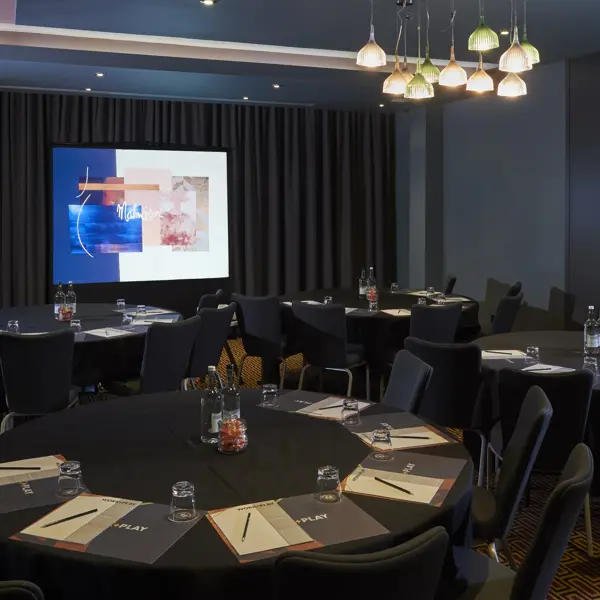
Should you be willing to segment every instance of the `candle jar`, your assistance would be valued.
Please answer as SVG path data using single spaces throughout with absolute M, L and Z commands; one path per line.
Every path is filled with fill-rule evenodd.
M 73 314 L 73 310 L 72 308 L 65 305 L 61 305 L 59 309 L 58 314 L 58 320 L 61 322 L 70 322 L 72 319 Z
M 219 428 L 218 450 L 225 454 L 236 454 L 245 451 L 248 445 L 247 426 L 245 419 L 232 419 L 221 422 Z

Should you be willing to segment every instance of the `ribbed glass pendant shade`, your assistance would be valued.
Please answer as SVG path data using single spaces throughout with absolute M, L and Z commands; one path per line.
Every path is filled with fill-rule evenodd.
M 454 47 L 452 45 L 450 55 L 450 62 L 441 72 L 439 79 L 439 83 L 441 86 L 456 87 L 467 84 L 467 73 L 456 61 Z
M 499 64 L 499 69 L 504 72 L 513 73 L 518 73 L 532 69 L 532 64 L 528 54 L 523 48 L 519 42 L 518 31 L 518 27 L 515 26 L 513 41 L 511 45 L 505 53 L 501 57 Z
M 405 98 L 412 99 L 424 99 L 434 97 L 434 92 L 433 85 L 425 79 L 425 78 L 418 67 L 417 71 L 414 75 L 409 83 L 407 84 L 405 92 Z
M 516 97 L 527 95 L 527 87 L 525 82 L 515 73 L 509 73 L 500 83 L 498 87 L 498 96 L 515 98 Z
M 394 70 L 390 76 L 384 81 L 383 88 L 383 93 L 394 95 L 402 95 L 405 93 L 407 82 L 400 68 L 399 62 L 396 58 L 396 62 Z
M 524 39 L 521 45 L 522 49 L 526 52 L 529 57 L 531 66 L 540 62 L 540 57 L 539 52 L 527 39 L 526 33 Z
M 480 59 L 478 67 L 474 74 L 468 80 L 466 89 L 473 92 L 482 93 L 494 90 L 494 82 L 491 76 L 483 69 L 482 57 L 480 53 Z
M 370 68 L 385 66 L 387 62 L 387 58 L 383 49 L 375 42 L 374 27 L 375 26 L 371 25 L 370 37 L 368 43 L 358 52 L 357 59 L 357 65 Z
M 411 81 L 413 77 L 413 73 L 409 70 L 408 65 L 406 58 L 405 58 L 403 66 L 401 69 L 401 72 L 407 84 Z
M 494 49 L 499 47 L 499 38 L 495 31 L 485 25 L 483 17 L 481 15 L 479 25 L 469 38 L 468 43 L 468 49 L 472 51 L 477 51 L 482 52 Z
M 438 67 L 433 64 L 428 55 L 427 55 L 425 60 L 421 66 L 421 73 L 426 80 L 430 83 L 438 83 L 440 76 L 440 71 Z

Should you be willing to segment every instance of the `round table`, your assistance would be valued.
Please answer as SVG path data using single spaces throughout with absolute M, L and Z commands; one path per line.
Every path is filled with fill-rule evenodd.
M 198 507 L 208 510 L 314 492 L 318 467 L 327 464 L 338 466 L 341 478 L 347 476 L 369 453 L 368 447 L 339 423 L 257 407 L 259 390 L 242 390 L 242 413 L 247 420 L 250 442 L 247 452 L 236 456 L 221 455 L 216 449 L 199 443 L 201 392 L 157 394 L 84 406 L 40 418 L 0 436 L 0 456 L 2 461 L 56 454 L 81 462 L 84 481 L 92 493 L 169 504 L 172 483 L 187 479 L 195 484 Z M 151 566 L 8 540 L 11 536 L 48 512 L 48 507 L 0 515 L 0 578 L 30 578 L 43 588 L 48 600 L 156 598 L 193 598 L 244 595 L 251 589 L 269 590 L 271 560 L 240 564 L 205 518 L 201 520 Z M 327 547 L 324 551 L 340 553 L 372 552 L 399 543 L 439 523 L 447 529 L 454 544 L 468 543 L 472 484 L 472 464 L 464 447 L 457 443 L 417 450 L 421 453 L 467 459 L 467 464 L 441 507 L 352 495 L 351 499 L 391 532 L 391 536 Z M 375 404 L 364 413 L 390 413 L 393 409 Z
M 525 351 L 527 346 L 537 346 L 540 350 L 540 360 L 544 363 L 576 369 L 581 369 L 583 364 L 583 331 L 520 331 L 511 333 L 495 335 L 479 339 L 475 342 L 484 350 L 504 350 L 512 349 Z M 596 464 L 600 464 L 600 386 L 596 385 L 593 390 L 586 436 L 586 441 L 593 451 Z M 596 473 L 591 491 L 595 495 L 600 494 L 600 472 Z M 504 364 L 505 368 L 510 368 L 510 364 Z
M 73 383 L 80 386 L 92 385 L 98 382 L 132 378 L 139 376 L 144 344 L 146 328 L 140 327 L 138 332 L 130 335 L 108 339 L 85 334 L 77 334 L 73 362 Z M 8 308 L 0 310 L 0 328 L 4 329 L 9 320 L 18 320 L 20 333 L 44 333 L 69 329 L 70 324 L 60 322 L 54 318 L 54 305 L 41 305 L 39 306 Z M 116 304 L 102 303 L 78 303 L 75 318 L 80 320 L 83 331 L 121 326 L 122 314 L 116 311 Z M 180 314 L 173 311 L 172 316 L 181 318 Z M 127 310 L 134 310 L 136 306 L 127 306 Z M 0 381 L 0 392 L 4 390 Z

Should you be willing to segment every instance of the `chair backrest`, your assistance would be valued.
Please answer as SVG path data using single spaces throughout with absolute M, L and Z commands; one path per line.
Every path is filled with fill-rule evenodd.
M 231 300 L 237 304 L 236 314 L 240 333 L 246 354 L 269 359 L 277 358 L 281 355 L 282 337 L 282 328 L 279 298 L 275 296 L 255 297 L 245 296 L 238 294 L 233 294 Z
M 448 542 L 448 535 L 444 528 L 438 526 L 401 545 L 376 553 L 360 555 L 332 555 L 310 552 L 287 552 L 276 559 L 274 571 L 274 600 L 305 600 L 310 597 L 319 600 L 327 598 L 369 598 L 384 591 L 385 597 L 406 600 L 432 600 L 435 595 L 446 553 Z
M 492 324 L 492 333 L 495 334 L 507 333 L 511 332 L 523 299 L 523 293 L 520 293 L 514 296 L 506 296 L 501 299 L 498 305 Z
M 406 350 L 401 350 L 396 354 L 385 395 L 382 403 L 404 411 L 417 413 L 429 384 L 433 370 L 431 366 Z
M 346 368 L 346 317 L 344 305 L 335 304 L 317 305 L 304 303 L 299 301 L 293 301 L 292 306 L 296 343 L 309 365 L 334 368 Z
M 506 294 L 508 296 L 516 296 L 521 292 L 522 288 L 522 284 L 519 280 L 510 287 Z
M 453 275 L 449 275 L 446 282 L 444 290 L 444 293 L 447 295 L 452 294 L 454 290 L 455 285 L 457 281 L 457 277 Z
M 214 308 L 207 308 L 201 309 L 198 315 L 200 322 L 192 352 L 189 371 L 189 377 L 203 377 L 207 374 L 209 365 L 218 365 L 221 356 L 222 350 L 231 330 L 231 325 L 236 309 L 236 303 L 231 303 L 225 308 L 218 309 Z
M 203 308 L 208 308 L 217 309 L 219 302 L 219 290 L 214 294 L 203 294 L 200 299 L 197 308 L 197 315 Z
M 410 324 L 410 337 L 438 343 L 453 343 L 462 311 L 462 307 L 460 303 L 451 303 L 444 305 L 413 305 L 411 309 Z
M 578 444 L 572 451 L 564 468 L 559 482 L 549 497 L 541 517 L 539 526 L 534 539 L 516 575 L 510 600 L 545 600 L 567 544 L 592 482 L 594 470 L 593 458 L 590 450 L 585 444 Z
M 476 426 L 475 419 L 480 387 L 481 371 L 481 350 L 474 344 L 438 344 L 409 337 L 404 342 L 404 348 L 432 367 L 433 371 L 430 383 L 419 408 L 417 414 L 441 426 L 464 429 Z
M 535 468 L 541 470 L 557 472 L 562 468 L 574 446 L 583 441 L 590 404 L 593 381 L 592 372 L 585 370 L 566 373 L 548 374 L 502 369 L 498 374 L 498 389 L 499 411 L 504 447 L 511 440 L 524 399 L 531 387 L 537 386 L 543 390 L 552 406 L 554 415 L 538 455 Z
M 64 409 L 69 403 L 73 365 L 74 333 L 68 330 L 44 334 L 27 336 L 18 334 L 0 333 L 0 364 L 6 395 L 7 404 L 9 411 L 26 415 L 44 414 Z
M 153 393 L 179 390 L 182 382 L 188 371 L 192 350 L 201 321 L 200 317 L 196 316 L 186 320 L 174 323 L 154 323 L 149 326 L 146 336 L 144 353 L 141 371 L 140 388 L 140 393 Z
M 44 600 L 44 595 L 41 589 L 34 583 L 26 581 L 18 581 L 0 581 L 0 598 L 3 600 Z
M 515 430 L 508 444 L 503 451 L 503 459 L 495 494 L 496 500 L 496 508 L 493 527 L 495 539 L 504 539 L 511 526 L 518 507 L 552 417 L 553 411 L 551 404 L 542 389 L 536 386 L 531 388 L 527 393 L 520 410 Z

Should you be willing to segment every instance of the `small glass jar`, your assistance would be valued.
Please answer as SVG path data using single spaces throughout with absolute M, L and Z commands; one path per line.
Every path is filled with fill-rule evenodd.
M 61 322 L 71 322 L 73 315 L 73 311 L 72 307 L 65 305 L 61 305 L 58 312 L 58 320 Z
M 248 444 L 247 425 L 245 419 L 230 419 L 232 420 L 221 421 L 219 428 L 218 450 L 225 454 L 235 454 L 243 452 L 247 449 Z

